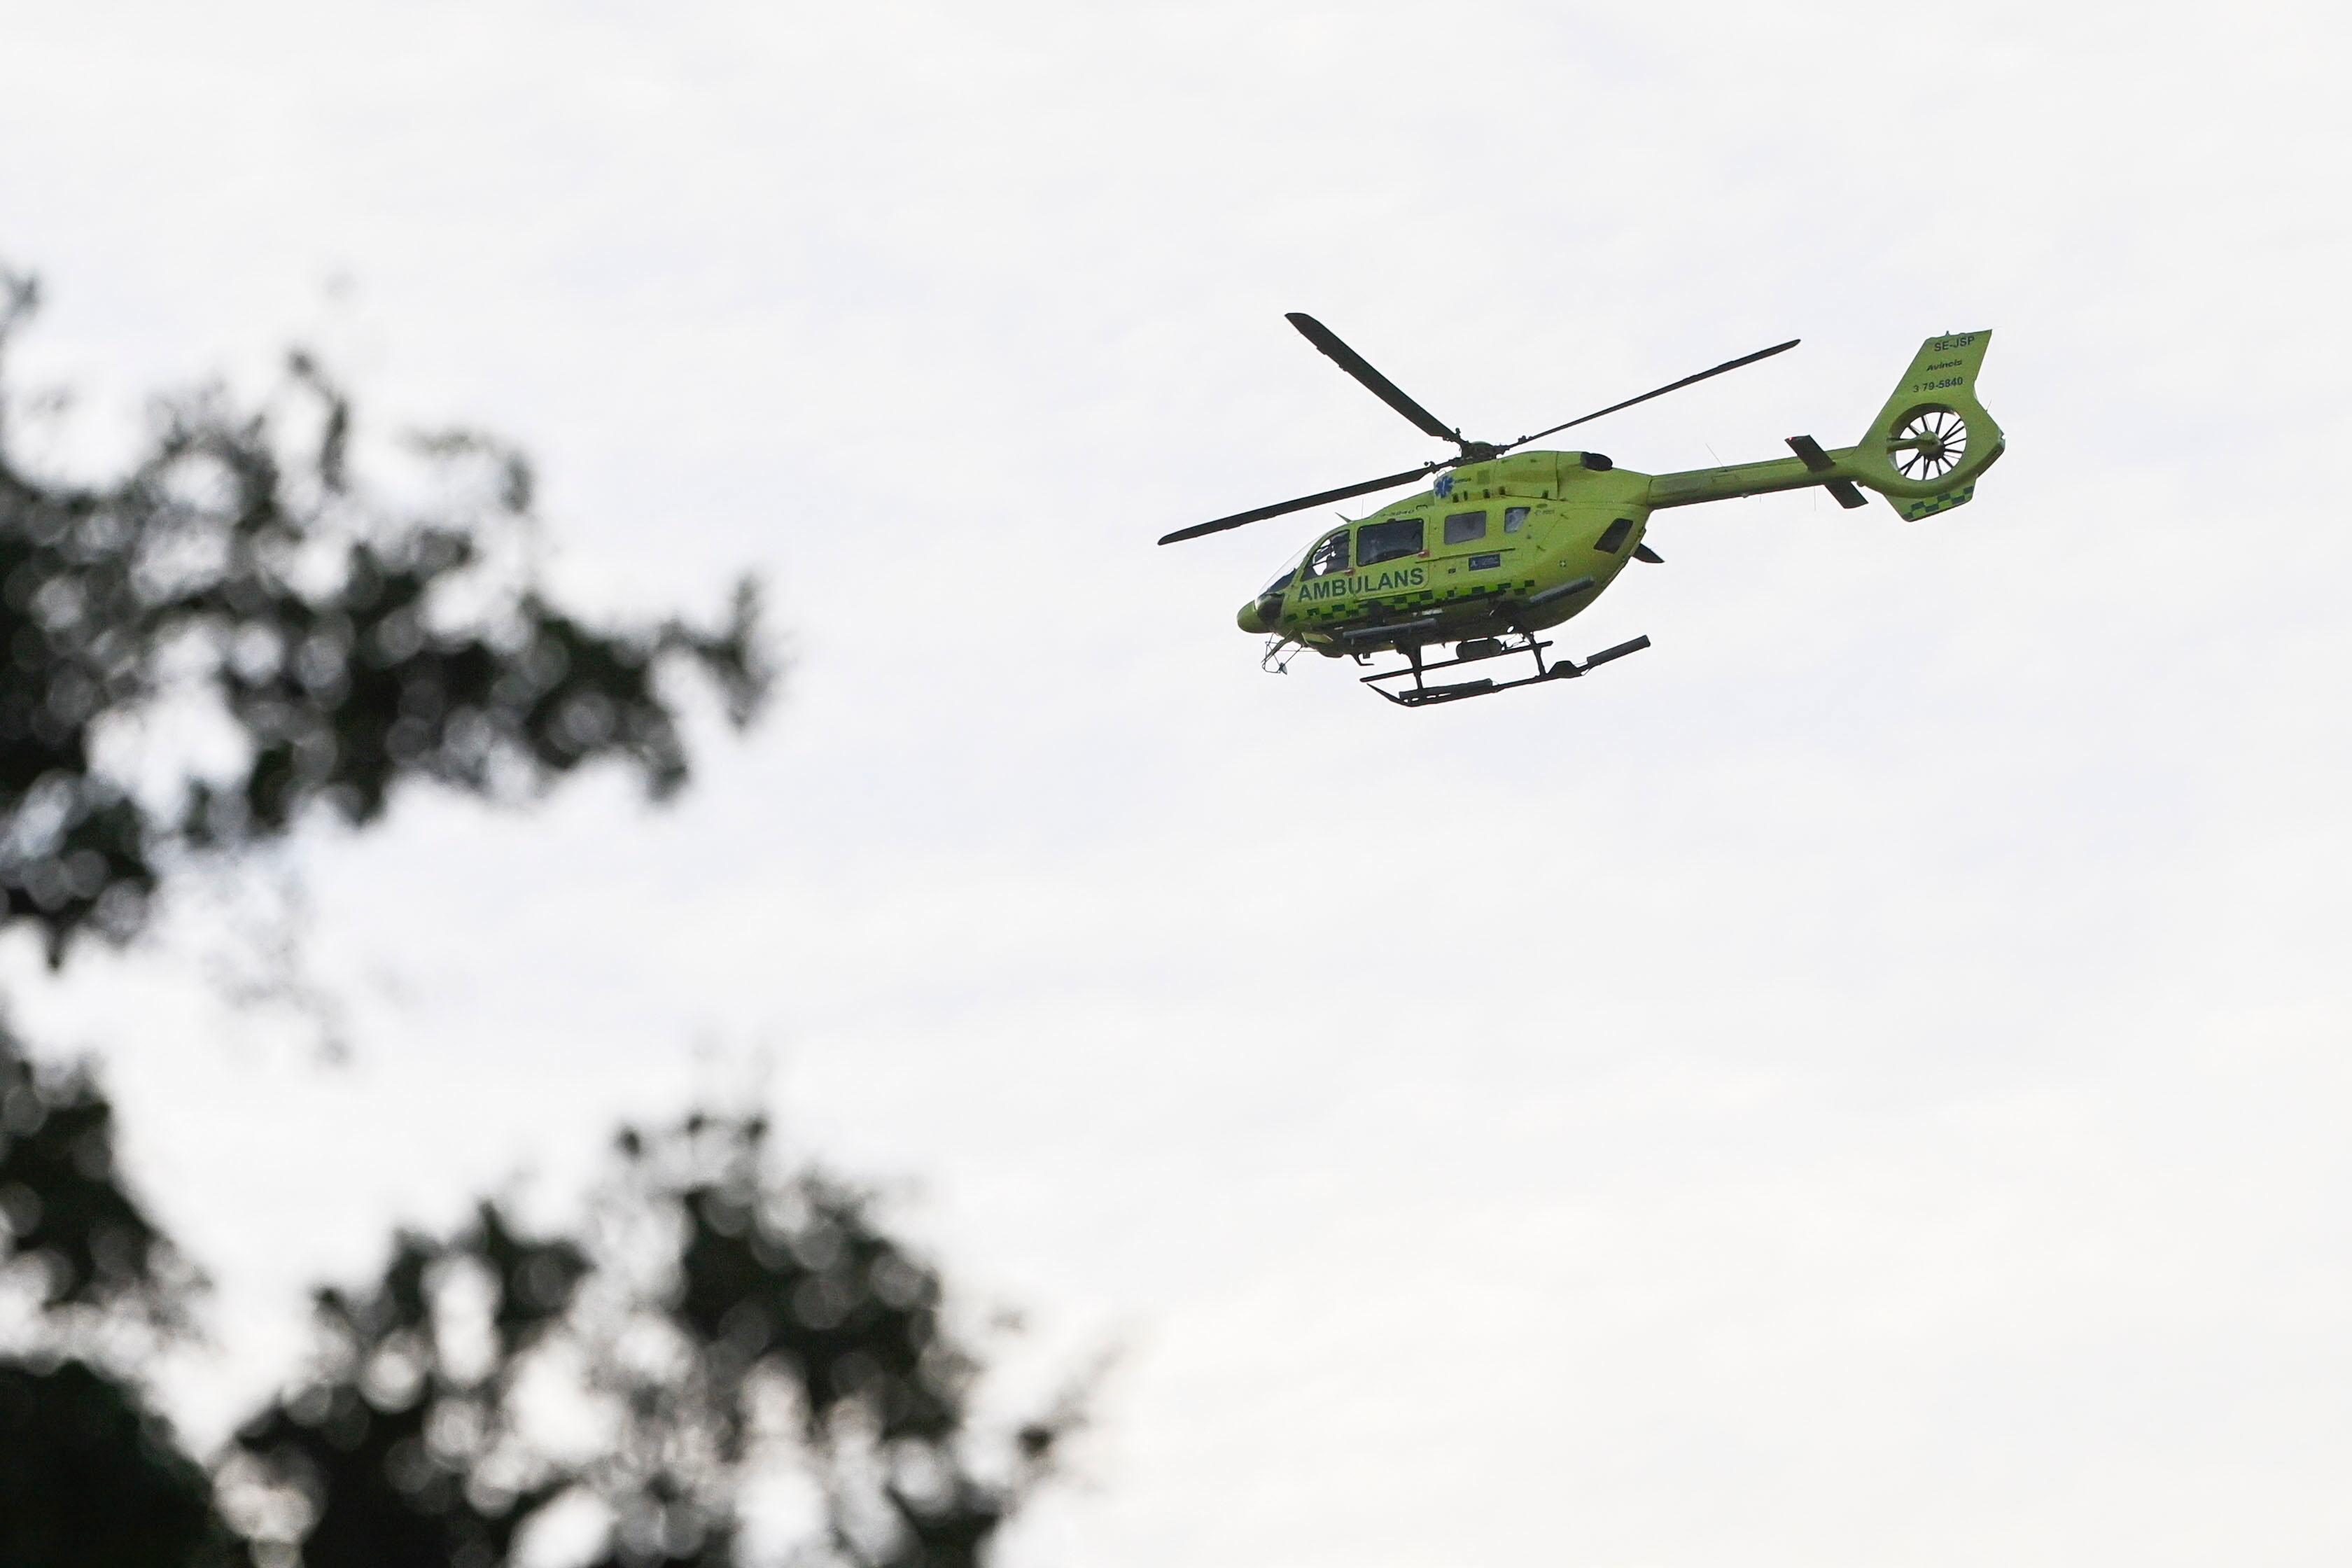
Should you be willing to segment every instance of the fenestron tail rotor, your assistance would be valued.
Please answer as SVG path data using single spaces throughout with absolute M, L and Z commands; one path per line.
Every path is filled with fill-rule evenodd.
M 1948 408 L 1928 407 L 1913 414 L 1894 432 L 1887 444 L 1888 455 L 1904 479 L 1932 481 L 1940 479 L 1957 468 L 1966 456 L 1969 440 L 1968 422 L 1957 412 Z
M 1289 312 L 1286 318 L 1315 347 L 1426 435 L 1455 444 L 1457 456 L 1399 473 L 1235 514 L 1171 531 L 1157 541 L 1163 545 L 1420 480 L 1446 468 L 1487 460 L 1535 441 L 1777 354 L 1799 345 L 1795 339 L 1738 358 L 1502 446 L 1467 439 L 1409 396 L 1318 321 L 1302 312 Z M 1931 433 L 1915 434 L 1907 425 L 1891 444 L 1924 462 L 1930 448 L 1941 455 L 1944 437 Z M 1937 472 L 1948 471 L 1965 446 L 1966 428 L 1961 425 L 1950 461 Z

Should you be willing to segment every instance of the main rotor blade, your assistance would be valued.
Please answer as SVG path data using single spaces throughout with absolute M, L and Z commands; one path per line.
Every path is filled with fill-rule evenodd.
M 1302 312 L 1288 312 L 1286 319 L 1312 344 L 1391 407 L 1427 434 L 1441 439 L 1459 443 L 1462 437 L 1407 395 L 1316 319 Z
M 1520 438 L 1501 449 L 1507 451 L 1530 442 L 1696 384 L 1709 378 L 1780 353 L 1798 345 L 1801 339 L 1790 341 L 1727 362 L 1654 390 L 1554 426 Z
M 1186 527 L 1161 537 L 1157 542 L 1163 545 L 1242 526 L 1255 521 L 1391 488 L 1424 478 L 1444 465 L 1432 463 L 1414 469 Z

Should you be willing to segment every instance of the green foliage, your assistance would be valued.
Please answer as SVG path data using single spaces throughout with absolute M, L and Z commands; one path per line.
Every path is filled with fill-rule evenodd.
M 758 640 L 756 590 L 746 579 L 724 616 L 704 628 L 678 619 L 597 628 L 551 600 L 529 563 L 532 478 L 523 458 L 487 437 L 457 432 L 412 440 L 420 500 L 394 501 L 358 483 L 352 405 L 308 357 L 295 355 L 282 395 L 248 410 L 216 388 L 159 403 L 145 447 L 122 474 L 91 484 L 35 472 L 16 448 L 16 413 L 0 381 L 0 929 L 23 921 L 41 931 L 55 963 L 85 934 L 121 941 L 139 930 L 169 868 L 192 857 L 232 855 L 285 835 L 315 808 L 362 826 L 377 819 L 402 782 L 420 779 L 485 797 L 517 799 L 593 761 L 623 762 L 658 796 L 675 791 L 688 771 L 669 673 L 698 670 L 739 725 L 754 716 L 772 679 Z M 194 709 L 226 725 L 238 760 L 225 770 L 153 748 L 160 714 Z M 32 283 L 0 270 L 0 351 L 37 301 Z

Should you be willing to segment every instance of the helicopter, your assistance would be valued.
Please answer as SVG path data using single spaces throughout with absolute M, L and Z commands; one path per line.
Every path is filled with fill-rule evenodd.
M 1793 457 L 1652 476 L 1620 468 L 1599 451 L 1525 450 L 1531 443 L 1795 348 L 1800 339 L 1768 347 L 1503 445 L 1466 438 L 1419 405 L 1314 317 L 1293 311 L 1286 318 L 1317 349 L 1426 435 L 1455 445 L 1455 455 L 1393 474 L 1178 529 L 1157 541 L 1161 546 L 1434 478 L 1426 489 L 1323 534 L 1236 614 L 1241 630 L 1268 638 L 1262 667 L 1282 673 L 1301 650 L 1365 665 L 1384 653 L 1406 661 L 1360 679 L 1377 694 L 1407 708 L 1454 701 L 1574 677 L 1652 646 L 1646 635 L 1577 659 L 1546 657 L 1553 644 L 1539 635 L 1586 610 L 1631 562 L 1661 563 L 1643 537 L 1655 510 L 1817 486 L 1847 509 L 1865 507 L 1864 488 L 1883 495 L 1904 519 L 1919 520 L 1967 504 L 1979 475 L 2003 453 L 2004 437 L 1974 393 L 1990 331 L 1950 332 L 1927 339 L 1861 442 L 1826 450 L 1810 435 L 1786 438 Z M 1533 657 L 1534 674 L 1430 682 L 1430 674 L 1522 653 Z

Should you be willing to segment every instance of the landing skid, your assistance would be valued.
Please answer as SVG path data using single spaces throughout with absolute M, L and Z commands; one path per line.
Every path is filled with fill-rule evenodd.
M 1442 660 L 1423 660 L 1420 647 L 1403 648 L 1408 666 L 1360 678 L 1377 694 L 1396 704 L 1412 707 L 1460 700 L 1546 681 L 1580 677 L 1595 668 L 1652 646 L 1646 635 L 1591 655 L 1581 665 L 1567 658 L 1547 665 L 1543 652 L 1552 645 L 1526 631 L 1515 638 L 1475 638 L 1457 643 L 1455 657 Z M 1423 678 L 1429 672 L 1522 653 L 1532 655 L 1538 673 L 1514 679 L 1486 679 L 1429 686 Z M 1393 691 L 1378 683 L 1409 678 L 1411 688 Z

